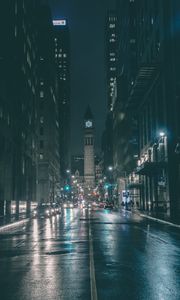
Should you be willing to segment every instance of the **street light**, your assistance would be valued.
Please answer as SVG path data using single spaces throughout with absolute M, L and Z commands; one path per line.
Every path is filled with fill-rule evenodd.
M 165 137 L 165 132 L 161 131 L 159 134 L 160 137 Z
M 111 166 L 108 167 L 109 175 L 109 181 L 110 183 L 108 188 L 108 192 L 111 203 L 113 199 L 113 167 Z
M 109 171 L 112 171 L 113 169 L 112 165 L 111 167 L 110 165 L 108 168 Z

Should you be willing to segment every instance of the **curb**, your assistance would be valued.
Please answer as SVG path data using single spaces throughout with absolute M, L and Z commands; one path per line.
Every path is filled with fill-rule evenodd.
M 146 215 L 142 214 L 138 214 L 142 217 L 147 218 L 157 222 L 161 223 L 175 227 L 180 228 L 180 225 L 173 223 L 171 223 L 171 222 L 160 219 Z
M 155 221 L 159 223 L 161 223 L 172 226 L 178 228 L 180 228 L 180 225 L 178 224 L 173 223 L 168 221 L 166 221 L 162 219 L 160 219 L 146 215 L 147 214 L 142 214 L 139 212 L 127 210 L 123 209 L 124 212 L 128 212 L 132 214 L 135 214 L 144 218 L 147 218 L 153 221 Z
M 7 231 L 11 229 L 13 229 L 25 224 L 29 221 L 29 218 L 25 219 L 11 223 L 6 225 L 0 226 L 0 233 Z

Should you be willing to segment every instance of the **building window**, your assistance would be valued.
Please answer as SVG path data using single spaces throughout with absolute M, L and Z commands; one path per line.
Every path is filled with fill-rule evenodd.
M 16 38 L 17 36 L 17 26 L 15 24 L 15 31 L 14 32 Z
M 28 51 L 27 54 L 27 62 L 30 68 L 31 68 L 31 61 L 30 56 Z
M 15 2 L 15 15 L 17 15 L 17 2 Z
M 42 153 L 41 153 L 39 157 L 40 157 L 40 160 L 43 160 L 44 157 Z
M 40 98 L 43 98 L 44 96 L 44 91 L 40 91 Z
M 40 127 L 40 135 L 43 135 L 44 133 L 44 128 L 42 127 Z
M 43 140 L 40 140 L 40 149 L 43 149 L 44 148 L 44 144 Z
M 0 117 L 2 120 L 3 116 L 3 111 L 1 107 L 0 109 Z
M 42 115 L 40 118 L 40 123 L 43 124 L 44 122 L 44 117 Z
M 23 157 L 22 162 L 22 173 L 24 176 L 25 172 L 25 161 Z
M 136 40 L 134 39 L 130 39 L 130 43 L 133 44 L 135 44 Z

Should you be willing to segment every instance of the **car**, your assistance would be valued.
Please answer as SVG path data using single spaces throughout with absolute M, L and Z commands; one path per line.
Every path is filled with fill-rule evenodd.
M 51 206 L 51 211 L 52 215 L 55 215 L 61 213 L 61 208 L 58 203 L 52 203 Z
M 40 204 L 42 205 L 39 205 L 36 207 L 37 208 L 33 210 L 33 217 L 36 218 L 41 218 L 50 217 L 52 214 L 51 210 L 51 206 L 48 204 Z
M 114 207 L 113 203 L 107 202 L 106 202 L 104 206 L 104 209 L 113 209 Z
M 71 201 L 67 201 L 63 203 L 63 208 L 71 208 L 71 209 L 75 207 L 73 202 Z
M 100 202 L 98 205 L 99 208 L 104 208 L 105 204 L 104 202 Z
M 86 209 L 91 209 L 92 208 L 92 204 L 89 202 L 85 202 L 85 200 L 82 204 L 81 208 Z

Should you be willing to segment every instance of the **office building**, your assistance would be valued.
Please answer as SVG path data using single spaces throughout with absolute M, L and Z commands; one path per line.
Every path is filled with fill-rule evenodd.
M 70 142 L 70 99 L 71 95 L 70 90 L 70 43 L 69 28 L 68 24 L 67 19 L 57 19 L 53 21 L 54 43 L 54 57 L 56 65 L 57 78 L 58 86 L 58 103 L 59 119 L 60 141 L 60 155 L 61 173 L 62 181 L 66 181 L 67 174 L 67 170 L 71 169 L 71 165 Z

